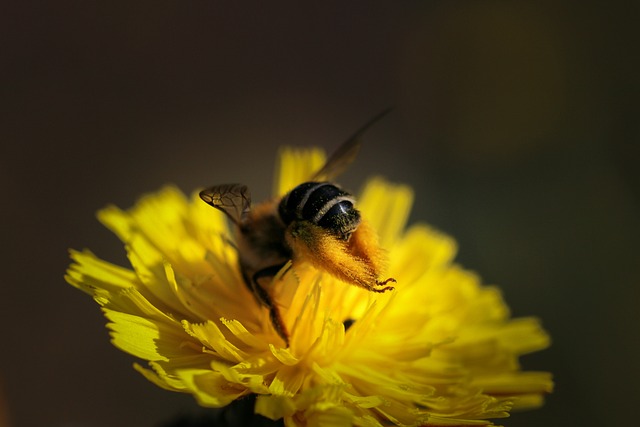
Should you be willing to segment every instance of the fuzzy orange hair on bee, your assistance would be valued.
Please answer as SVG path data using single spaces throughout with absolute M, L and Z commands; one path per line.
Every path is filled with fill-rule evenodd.
M 306 262 L 344 282 L 360 287 L 372 292 L 382 293 L 394 289 L 388 283 L 396 281 L 392 278 L 380 279 L 386 263 L 385 252 L 379 247 L 377 234 L 356 207 L 355 197 L 330 181 L 341 173 L 356 157 L 361 145 L 361 137 L 367 129 L 390 111 L 385 110 L 369 121 L 331 155 L 323 167 L 306 182 L 300 184 L 280 198 L 252 206 L 248 187 L 241 184 L 226 184 L 210 187 L 200 192 L 201 199 L 215 208 L 225 213 L 235 226 L 240 268 L 244 281 L 262 305 L 268 308 L 271 321 L 277 333 L 289 345 L 289 336 L 279 310 L 270 293 L 269 286 L 278 272 L 291 261 L 293 267 L 302 262 Z

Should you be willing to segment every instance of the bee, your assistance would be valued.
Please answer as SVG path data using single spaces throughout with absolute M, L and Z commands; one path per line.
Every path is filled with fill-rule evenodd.
M 236 244 L 239 255 L 239 266 L 244 281 L 259 302 L 268 309 L 271 322 L 276 332 L 289 345 L 289 336 L 278 307 L 272 298 L 269 287 L 275 276 L 287 265 L 295 267 L 296 263 L 306 262 L 344 282 L 360 287 L 372 292 L 382 293 L 395 288 L 387 284 L 396 280 L 392 278 L 379 280 L 386 261 L 385 254 L 378 244 L 377 234 L 357 209 L 355 197 L 331 181 L 351 164 L 360 149 L 362 136 L 367 129 L 390 111 L 386 109 L 367 123 L 337 149 L 329 158 L 323 167 L 306 182 L 300 184 L 279 199 L 275 199 L 252 206 L 248 186 L 240 184 L 226 184 L 209 187 L 198 194 L 202 200 L 225 214 L 236 228 Z

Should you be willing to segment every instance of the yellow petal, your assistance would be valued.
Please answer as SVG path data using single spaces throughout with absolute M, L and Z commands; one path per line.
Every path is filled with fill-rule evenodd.
M 242 387 L 237 387 L 230 383 L 219 373 L 204 369 L 195 369 L 191 370 L 181 370 L 176 373 L 186 386 L 194 395 L 200 405 L 207 407 L 220 407 L 225 406 L 241 396 L 248 394 L 248 390 Z
M 277 395 L 294 396 L 300 389 L 306 376 L 308 373 L 304 367 L 294 366 L 287 366 L 278 370 L 269 387 L 270 394 Z
M 188 309 L 176 298 L 172 287 L 167 278 L 163 259 L 161 255 L 144 236 L 137 234 L 131 237 L 127 246 L 126 246 L 128 258 L 138 277 L 142 286 L 145 290 L 145 294 L 157 305 L 164 310 L 169 311 L 179 318 L 183 318 L 192 319 Z
M 270 344 L 269 347 L 272 353 L 283 365 L 288 366 L 292 366 L 298 363 L 299 359 L 293 355 L 290 349 L 277 348 L 272 344 Z
M 71 249 L 70 254 L 75 263 L 70 266 L 65 277 L 68 283 L 91 295 L 101 296 L 105 296 L 136 285 L 138 281 L 134 272 L 99 259 L 94 254 L 87 250 L 80 252 Z
M 289 397 L 280 395 L 259 395 L 256 400 L 255 409 L 255 413 L 262 415 L 272 420 L 276 420 L 293 415 L 297 409 L 293 399 Z
M 312 179 L 313 174 L 319 170 L 324 164 L 325 160 L 325 155 L 323 151 L 317 148 L 307 149 L 296 149 L 285 147 L 279 152 L 279 162 L 277 166 L 277 171 L 275 175 L 274 196 L 282 196 L 293 189 L 298 185 Z
M 242 323 L 236 320 L 229 320 L 222 318 L 221 321 L 241 342 L 255 349 L 262 349 L 266 350 L 267 346 L 265 342 L 259 339 L 254 335 L 247 330 Z
M 97 212 L 98 220 L 120 238 L 123 242 L 127 242 L 131 237 L 134 226 L 128 213 L 113 205 L 109 205 Z
M 276 365 L 267 361 L 262 360 L 262 364 L 256 362 L 255 360 L 251 361 L 247 361 L 231 366 L 228 363 L 212 360 L 210 365 L 213 370 L 221 375 L 231 384 L 235 384 L 253 392 L 253 393 L 262 394 L 268 393 L 268 388 L 265 382 L 265 376 L 270 375 L 279 368 Z
M 130 211 L 124 212 L 115 207 L 110 206 L 98 212 L 98 219 L 106 226 L 119 236 L 123 242 L 128 243 L 134 235 L 138 234 L 142 235 L 166 258 L 172 261 L 180 242 L 184 239 L 187 234 L 183 220 L 188 210 L 187 200 L 183 193 L 175 187 L 167 186 L 156 193 L 143 196 Z
M 218 326 L 212 321 L 207 321 L 201 324 L 194 324 L 184 321 L 182 323 L 185 330 L 192 336 L 197 339 L 206 347 L 211 350 L 222 359 L 232 362 L 239 362 L 246 359 L 248 355 L 228 341 Z
M 390 259 L 389 272 L 401 285 L 403 290 L 413 286 L 420 286 L 424 275 L 435 269 L 446 268 L 453 259 L 457 251 L 457 246 L 454 240 L 430 227 L 423 224 L 419 224 L 410 227 L 390 252 Z M 421 262 L 414 262 L 417 258 Z
M 405 227 L 413 202 L 413 192 L 409 186 L 403 185 L 395 185 L 387 182 L 380 178 L 375 178 L 368 181 L 358 201 L 357 205 L 367 219 L 378 232 L 381 246 L 384 248 L 390 248 L 393 243 L 400 237 Z
M 104 309 L 105 316 L 112 322 L 108 326 L 112 331 L 112 343 L 120 349 L 144 360 L 169 360 L 167 356 L 162 355 L 158 352 L 157 343 L 160 337 L 159 327 L 156 322 L 140 317 L 107 309 Z
M 177 325 L 175 318 L 158 309 L 157 305 L 152 303 L 135 288 L 128 288 L 117 293 L 111 294 L 103 301 L 97 300 L 103 307 L 112 311 L 117 311 L 164 323 L 170 324 L 174 323 Z
M 153 370 L 147 369 L 143 367 L 137 363 L 134 363 L 134 369 L 140 373 L 148 380 L 157 386 L 167 390 L 174 391 L 183 391 L 188 390 L 181 381 L 176 381 L 172 382 L 177 385 L 170 385 L 167 381 L 168 378 L 166 374 L 162 376 L 157 372 Z

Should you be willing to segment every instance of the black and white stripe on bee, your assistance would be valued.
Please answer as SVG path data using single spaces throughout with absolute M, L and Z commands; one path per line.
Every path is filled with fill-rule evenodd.
M 354 197 L 334 184 L 327 182 L 307 182 L 297 186 L 282 199 L 279 205 L 278 211 L 283 223 L 287 225 L 296 220 L 306 220 L 327 230 L 346 240 L 352 232 L 357 228 L 360 222 L 360 213 L 354 206 L 355 201 Z

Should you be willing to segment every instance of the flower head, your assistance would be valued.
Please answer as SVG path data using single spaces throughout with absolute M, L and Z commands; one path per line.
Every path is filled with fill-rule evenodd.
M 358 201 L 358 208 L 379 235 L 380 245 L 388 252 L 388 272 L 398 281 L 394 292 L 375 293 L 347 284 L 305 262 L 279 272 L 269 289 L 290 335 L 288 348 L 271 323 L 268 310 L 260 304 L 242 278 L 232 232 L 224 216 L 195 197 L 187 198 L 173 186 L 144 197 L 127 212 L 111 206 L 99 211 L 98 219 L 124 241 L 131 268 L 123 268 L 101 260 L 89 251 L 71 251 L 73 262 L 65 277 L 70 284 L 93 296 L 106 315 L 114 346 L 148 363 L 149 369 L 135 363 L 135 369 L 155 384 L 166 389 L 192 394 L 202 406 L 222 407 L 246 395 L 257 394 L 255 411 L 272 419 L 284 419 L 286 425 L 307 426 L 362 425 L 491 425 L 490 419 L 508 416 L 510 409 L 538 407 L 552 386 L 549 373 L 520 371 L 518 356 L 547 347 L 550 340 L 535 318 L 512 319 L 498 289 L 482 285 L 476 275 L 453 263 L 457 245 L 451 238 L 423 224 L 404 229 L 413 198 L 410 188 L 374 179 L 367 184 Z M 325 162 L 321 150 L 283 150 L 275 192 L 278 197 L 305 180 Z

